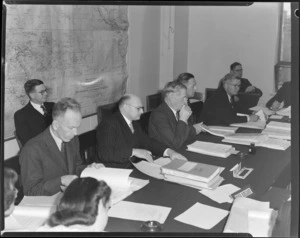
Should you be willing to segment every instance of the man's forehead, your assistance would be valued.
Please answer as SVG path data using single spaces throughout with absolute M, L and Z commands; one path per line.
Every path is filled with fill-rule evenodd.
M 37 85 L 36 84 L 35 89 L 45 89 L 47 87 L 43 84 L 39 84 L 41 85 Z

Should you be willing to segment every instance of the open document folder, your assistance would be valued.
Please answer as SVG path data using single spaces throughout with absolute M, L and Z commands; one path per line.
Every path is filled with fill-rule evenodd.
M 253 236 L 264 237 L 268 237 L 271 235 L 277 216 L 277 212 L 270 208 L 270 202 L 263 202 L 248 198 L 243 197 L 239 197 L 234 200 L 226 225 L 225 224 L 224 232 L 233 233 L 235 232 L 240 233 L 249 233 Z
M 99 180 L 103 180 L 110 186 L 112 190 L 111 201 L 112 205 L 113 205 L 124 199 L 135 191 L 139 190 L 148 184 L 150 180 L 145 180 L 134 178 L 129 177 L 129 176 L 133 169 L 124 169 L 112 168 L 100 167 L 102 168 L 87 167 L 81 172 L 81 177 L 91 177 L 95 178 Z
M 62 193 L 58 193 L 52 196 L 24 196 L 24 197 L 18 206 L 16 206 L 13 212 L 10 216 L 5 219 L 5 231 L 34 231 L 44 224 L 51 214 L 55 211 L 56 207 L 62 196 Z

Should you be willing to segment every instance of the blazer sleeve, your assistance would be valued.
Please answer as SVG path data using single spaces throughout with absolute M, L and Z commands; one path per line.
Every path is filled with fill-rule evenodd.
M 98 158 L 103 162 L 112 163 L 118 163 L 122 164 L 126 162 L 132 153 L 132 148 L 126 145 L 126 141 L 121 132 L 121 129 L 117 123 L 107 123 L 106 121 L 102 121 L 97 128 L 97 148 Z
M 24 146 L 22 150 L 20 156 L 21 174 L 21 178 L 23 187 L 24 195 L 33 196 L 52 195 L 60 191 L 61 180 L 59 176 L 49 180 L 44 181 L 43 177 L 43 163 L 42 159 L 45 159 L 42 154 L 39 148 L 38 148 L 33 145 L 28 146 Z M 53 169 L 52 167 L 48 169 Z
M 134 122 L 134 127 L 136 131 L 137 129 L 137 133 L 136 133 L 141 144 L 141 148 L 151 151 L 152 153 L 153 154 L 157 156 L 162 156 L 167 147 L 165 144 L 160 142 L 153 138 L 151 138 L 146 134 L 144 133 L 139 124 Z
M 276 101 L 277 101 L 281 103 L 283 101 L 284 101 L 285 94 L 286 88 L 289 85 L 286 83 L 285 82 L 282 86 L 272 98 L 266 103 L 266 107 L 270 108 L 275 100 Z
M 174 131 L 173 128 L 171 124 L 170 125 L 170 120 L 167 116 L 166 114 L 165 114 L 153 112 L 152 113 L 149 126 L 152 130 L 156 131 L 152 134 L 157 134 L 159 138 L 159 140 L 171 148 L 177 150 L 175 149 L 180 149 L 183 145 L 189 138 L 189 137 L 193 137 L 193 139 L 196 135 L 196 132 L 193 126 L 191 126 L 187 124 L 181 120 L 179 120 L 175 127 Z
M 31 138 L 33 137 L 32 133 L 29 128 L 26 121 L 26 116 L 20 114 L 20 112 L 16 112 L 14 115 L 14 119 L 16 131 L 17 136 L 23 146 L 24 146 L 27 141 Z
M 74 139 L 74 143 L 75 144 L 74 149 L 75 153 L 74 158 L 76 167 L 75 171 L 76 175 L 80 177 L 81 172 L 85 169 L 87 165 L 83 164 L 83 162 L 80 152 L 80 148 L 79 139 L 77 135 Z
M 211 125 L 222 125 L 227 126 L 231 124 L 232 123 L 238 123 L 247 122 L 247 117 L 245 116 L 237 116 L 236 113 L 231 110 L 225 102 L 219 102 L 215 100 L 207 100 L 205 104 L 204 105 L 202 116 L 204 124 Z

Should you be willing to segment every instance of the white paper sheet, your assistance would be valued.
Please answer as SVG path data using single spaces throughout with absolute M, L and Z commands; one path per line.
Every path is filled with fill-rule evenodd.
M 223 203 L 225 202 L 232 203 L 233 201 L 233 199 L 229 196 L 232 194 L 240 189 L 240 188 L 232 184 L 226 184 L 221 186 L 220 186 L 213 190 L 204 190 L 198 191 L 202 194 L 219 203 Z
M 132 220 L 146 221 L 151 220 L 157 221 L 163 224 L 171 210 L 171 208 L 167 207 L 152 205 L 140 203 L 136 203 L 127 201 L 121 201 L 110 209 L 108 213 L 108 216 L 118 218 Z
M 225 210 L 213 207 L 199 203 L 195 203 L 194 205 L 183 213 L 176 217 L 174 219 L 181 222 L 198 227 L 204 229 L 210 229 L 220 222 L 223 219 L 227 216 L 229 212 Z
M 278 115 L 271 115 L 270 119 L 282 119 L 283 117 L 284 116 Z
M 24 196 L 22 200 L 19 205 L 20 206 L 26 206 L 30 205 L 37 206 L 50 206 L 57 205 L 59 202 L 63 194 L 62 191 L 51 196 Z
M 275 114 L 275 111 L 273 111 L 264 106 L 256 106 L 249 109 L 253 111 L 258 111 L 262 110 L 265 114 L 269 116 L 270 115 Z

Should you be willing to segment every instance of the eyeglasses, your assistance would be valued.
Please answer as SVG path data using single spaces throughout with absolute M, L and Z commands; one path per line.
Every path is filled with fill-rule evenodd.
M 139 107 L 134 106 L 130 104 L 125 104 L 131 106 L 137 109 L 138 110 L 143 110 L 144 112 L 144 107 L 143 106 Z
M 242 69 L 237 69 L 233 71 L 238 71 L 239 72 L 244 70 Z
M 36 91 L 35 93 L 39 93 L 43 95 L 44 94 L 48 92 L 48 90 L 46 89 L 44 90 L 43 90 L 39 92 Z
M 227 83 L 230 85 L 234 87 L 236 87 L 240 88 L 242 86 L 240 84 L 236 85 L 238 84 L 233 84 Z

